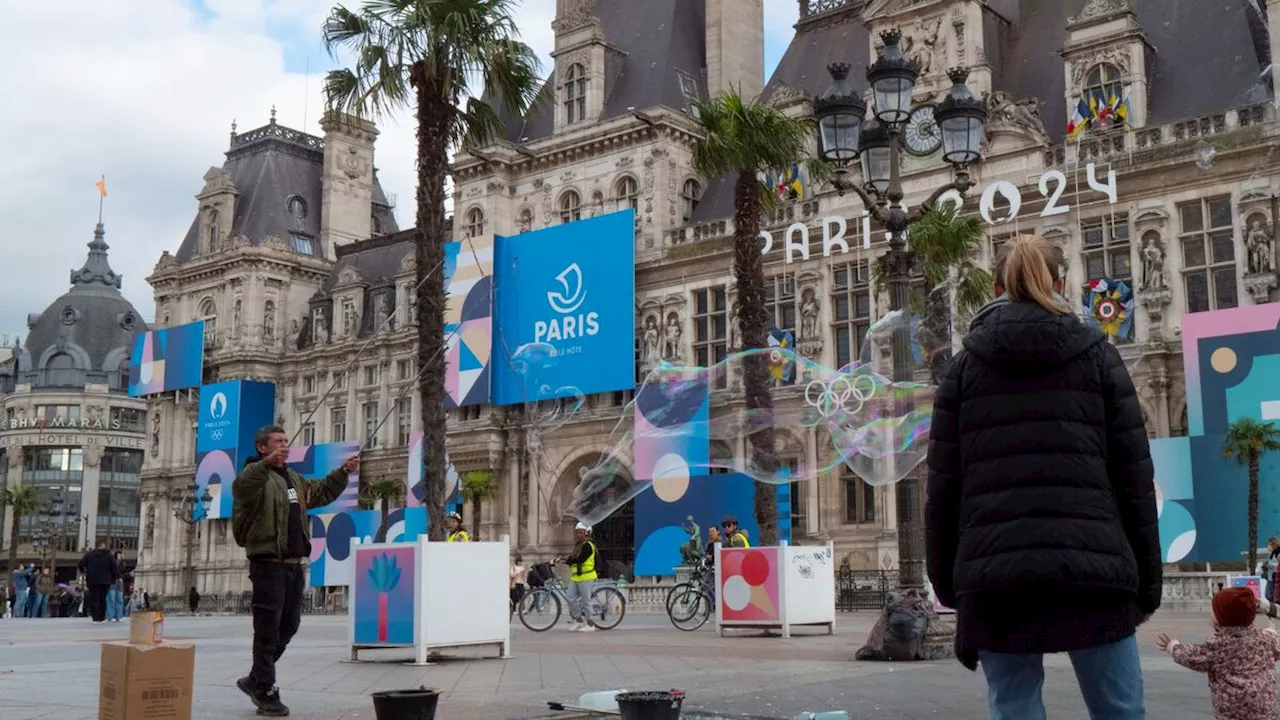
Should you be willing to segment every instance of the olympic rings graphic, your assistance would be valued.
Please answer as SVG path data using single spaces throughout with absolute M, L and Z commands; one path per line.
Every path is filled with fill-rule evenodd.
M 837 376 L 828 383 L 818 380 L 811 381 L 805 388 L 804 397 L 806 405 L 815 408 L 821 417 L 827 418 L 839 411 L 850 413 L 858 413 L 865 403 L 874 396 L 876 389 L 875 381 L 865 374 L 854 378 L 842 374 Z

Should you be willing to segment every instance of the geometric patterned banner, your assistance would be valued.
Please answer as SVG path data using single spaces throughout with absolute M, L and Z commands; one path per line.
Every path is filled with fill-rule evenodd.
M 494 252 L 494 240 L 492 234 L 445 244 L 445 277 L 447 300 L 444 320 L 446 376 L 446 406 L 450 408 L 489 403 L 490 372 L 493 338 L 493 312 L 492 283 Z

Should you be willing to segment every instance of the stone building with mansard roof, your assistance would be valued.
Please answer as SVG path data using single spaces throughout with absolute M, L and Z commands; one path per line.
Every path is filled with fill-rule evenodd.
M 1135 334 L 1121 349 L 1132 365 L 1153 437 L 1187 432 L 1178 320 L 1184 312 L 1266 302 L 1277 298 L 1272 215 L 1280 181 L 1270 154 L 1277 131 L 1270 61 L 1280 6 L 1238 0 L 1209 7 L 1191 0 L 802 0 L 792 42 L 769 79 L 763 73 L 763 14 L 759 0 L 556 0 L 554 65 L 534 109 L 522 117 L 505 112 L 506 136 L 454 158 L 454 235 L 513 234 L 628 207 L 636 209 L 637 329 L 651 321 L 680 328 L 671 347 L 636 346 L 640 373 L 661 359 L 709 365 L 733 351 L 732 192 L 724 178 L 697 178 L 690 163 L 697 130 L 692 101 L 734 86 L 799 116 L 812 113 L 811 98 L 829 87 L 828 63 L 847 62 L 857 80 L 876 56 L 879 31 L 897 26 L 923 69 L 916 100 L 930 106 L 947 92 L 946 67 L 969 66 L 969 86 L 991 102 L 985 152 L 967 208 L 976 212 L 983 189 L 1004 180 L 1023 198 L 1016 219 L 992 225 L 983 255 L 988 262 L 998 242 L 1018 232 L 1038 232 L 1066 246 L 1071 299 L 1079 303 L 1087 280 L 1103 276 L 1127 280 L 1137 291 Z M 397 232 L 372 167 L 374 128 L 331 116 L 322 140 L 272 124 L 233 139 L 225 165 L 207 172 L 196 219 L 176 254 L 163 256 L 151 278 L 161 326 L 212 317 L 207 371 L 215 377 L 254 377 L 278 382 L 279 418 L 315 443 L 376 436 L 363 467 L 372 476 L 403 474 L 408 436 L 417 429 L 412 317 L 413 252 L 407 234 Z M 485 535 L 509 534 L 518 548 L 543 552 L 569 543 L 571 525 L 559 519 L 580 472 L 603 454 L 630 393 L 597 395 L 532 453 L 521 409 L 484 406 L 455 410 L 449 430 L 450 453 L 459 470 L 491 469 L 502 482 L 480 521 Z M 855 197 L 808 183 L 799 197 L 785 199 L 765 225 L 776 241 L 767 261 L 774 325 L 796 332 L 800 351 L 830 366 L 856 359 L 862 333 L 887 308 L 887 297 L 871 285 L 869 267 L 887 245 L 876 231 L 868 248 L 822 256 L 823 218 L 843 217 L 854 234 L 862 208 Z M 852 567 L 887 567 L 897 562 L 894 493 L 837 470 L 794 489 L 793 524 L 796 538 L 832 539 Z M 148 410 L 161 429 L 144 466 L 143 566 L 152 587 L 173 591 L 182 556 L 184 529 L 169 518 L 168 489 L 192 477 L 195 406 L 167 401 Z M 919 202 L 950 176 L 928 131 L 927 109 L 909 129 L 903 171 L 908 203 Z M 242 555 L 217 521 L 199 532 L 200 589 L 215 592 L 244 588 Z M 1067 113 L 1084 93 L 1128 98 L 1128 125 L 1067 142 Z M 803 463 L 828 438 L 786 430 L 778 439 L 783 458 Z M 626 508 L 600 530 L 613 558 L 630 551 Z M 1047 212 L 1039 178 L 1052 171 L 1063 173 L 1065 213 Z M 814 239 L 812 253 L 783 258 L 783 234 L 798 224 Z M 1117 173 L 1116 202 L 1089 188 L 1086 165 Z M 713 394 L 713 413 L 733 413 L 741 396 L 732 378 Z M 338 375 L 363 344 L 373 340 L 348 377 Z

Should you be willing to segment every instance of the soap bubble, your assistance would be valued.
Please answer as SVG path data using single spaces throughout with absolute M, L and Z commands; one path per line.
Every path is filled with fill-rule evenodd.
M 927 382 L 936 350 L 920 345 L 919 320 L 895 311 L 870 327 L 860 359 L 838 370 L 812 361 L 791 348 L 777 347 L 745 350 L 707 368 L 661 364 L 648 374 L 610 437 L 611 448 L 595 466 L 585 470 L 564 513 L 588 524 L 596 524 L 642 492 L 652 487 L 660 496 L 681 496 L 688 485 L 715 471 L 739 471 L 762 483 L 777 484 L 812 480 L 847 467 L 872 486 L 890 485 L 902 479 L 924 460 L 927 450 L 934 387 Z M 771 408 L 763 408 L 746 393 L 744 377 L 759 372 L 768 383 Z M 776 382 L 768 370 L 781 362 L 794 366 L 794 382 Z M 893 339 L 907 347 L 897 375 L 910 379 L 893 381 Z M 778 448 L 806 448 L 811 442 L 816 448 L 788 457 L 795 465 L 777 463 Z M 768 447 L 767 436 L 773 437 L 775 453 L 757 456 L 758 442 Z

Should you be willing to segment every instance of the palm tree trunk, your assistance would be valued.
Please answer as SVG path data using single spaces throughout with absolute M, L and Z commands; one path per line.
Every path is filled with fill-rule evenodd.
M 473 498 L 472 520 L 473 518 L 472 540 L 478 539 L 480 535 L 481 522 L 483 506 L 483 500 L 479 495 Z
M 759 183 L 753 172 L 740 172 L 735 185 L 735 208 L 734 269 L 739 307 L 739 323 L 744 350 L 766 348 L 769 332 L 760 234 L 761 199 Z M 745 403 L 748 413 L 766 417 L 772 409 L 771 382 L 764 354 L 756 353 L 743 359 Z M 754 511 L 762 545 L 775 545 L 777 541 L 777 509 L 776 490 L 772 484 L 757 482 L 754 487 Z M 767 425 L 749 437 L 751 448 L 751 462 L 759 476 L 772 476 L 777 467 L 773 429 Z
M 417 95 L 417 172 L 415 254 L 417 280 L 418 364 L 421 374 L 419 387 L 423 433 L 424 476 L 429 540 L 438 541 L 444 539 L 444 516 L 446 480 L 446 431 L 444 335 L 444 316 L 446 301 L 443 266 L 445 235 L 445 184 L 448 167 L 447 148 L 449 126 L 454 108 L 441 100 L 442 94 L 435 79 L 426 74 L 423 63 L 412 65 L 410 79 Z M 436 67 L 448 66 L 441 61 Z
M 17 569 L 17 562 L 21 514 L 15 509 L 13 513 L 13 523 L 10 536 L 10 544 L 8 560 L 8 569 L 11 572 Z M 4 582 L 9 582 L 6 578 Z
M 1256 571 L 1257 559 L 1258 524 L 1259 494 L 1259 454 L 1255 452 L 1250 452 L 1248 459 L 1249 490 L 1248 503 L 1248 524 L 1249 542 L 1247 548 L 1247 555 L 1248 559 L 1247 574 L 1252 574 Z
M 377 544 L 386 542 L 386 537 L 388 532 L 389 498 L 383 497 L 380 503 L 380 514 L 381 518 L 380 525 L 374 540 Z

